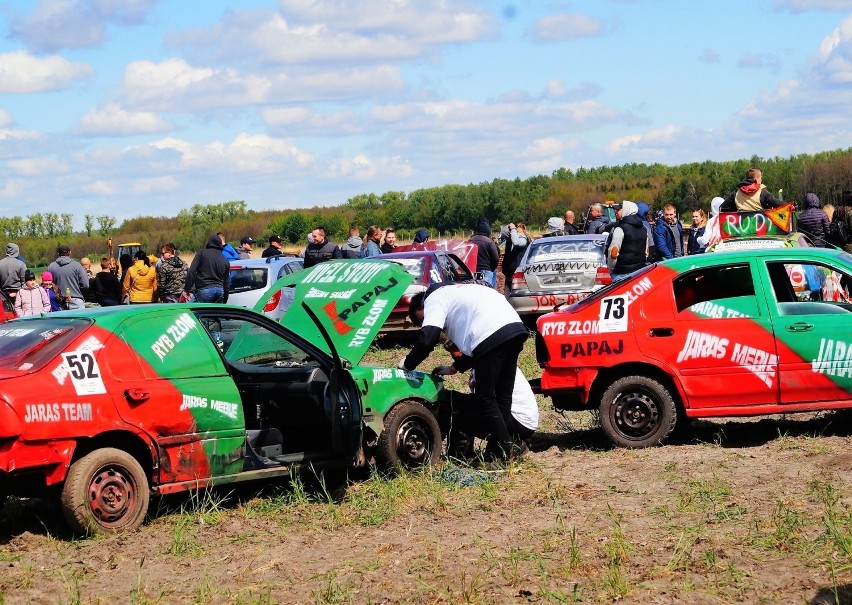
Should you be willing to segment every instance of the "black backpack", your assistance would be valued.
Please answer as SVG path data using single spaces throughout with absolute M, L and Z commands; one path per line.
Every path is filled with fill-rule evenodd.
M 844 219 L 830 222 L 827 238 L 829 243 L 842 248 L 848 241 L 848 234 Z

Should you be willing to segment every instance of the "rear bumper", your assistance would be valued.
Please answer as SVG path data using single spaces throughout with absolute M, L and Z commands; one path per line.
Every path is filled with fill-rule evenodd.
M 509 302 L 519 315 L 541 315 L 553 311 L 556 306 L 574 304 L 590 295 L 592 291 L 576 291 L 568 292 L 564 291 L 546 292 L 513 291 L 508 298 Z

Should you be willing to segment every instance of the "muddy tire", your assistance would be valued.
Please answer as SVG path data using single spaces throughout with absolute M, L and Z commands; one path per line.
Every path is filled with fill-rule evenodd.
M 601 400 L 600 417 L 602 428 L 609 439 L 618 446 L 629 448 L 643 448 L 661 444 L 673 430 L 677 421 L 676 405 L 672 396 L 668 389 L 660 383 L 650 378 L 639 376 L 631 376 L 617 379 L 606 389 Z
M 148 480 L 139 462 L 128 453 L 114 448 L 102 448 L 94 451 L 74 462 L 71 466 L 61 493 L 60 501 L 63 514 L 73 532 L 87 535 L 133 530 L 141 526 L 147 514 L 150 494 Z
M 403 401 L 392 408 L 384 420 L 384 429 L 378 439 L 378 453 L 381 463 L 385 466 L 393 468 L 399 465 L 406 468 L 414 468 L 427 465 L 440 459 L 442 448 L 441 432 L 437 420 L 432 412 L 419 402 Z

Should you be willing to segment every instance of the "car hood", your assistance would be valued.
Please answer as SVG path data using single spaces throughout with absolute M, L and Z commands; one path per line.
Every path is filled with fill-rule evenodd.
M 414 278 L 399 265 L 388 261 L 364 259 L 360 260 L 330 260 L 285 276 L 275 282 L 257 302 L 253 310 L 261 312 L 269 298 L 283 288 L 292 287 L 294 291 L 293 302 L 280 320 L 286 327 L 331 354 L 325 339 L 320 330 L 303 307 L 303 303 L 311 309 L 328 333 L 339 356 L 354 365 L 359 363 L 394 307 Z

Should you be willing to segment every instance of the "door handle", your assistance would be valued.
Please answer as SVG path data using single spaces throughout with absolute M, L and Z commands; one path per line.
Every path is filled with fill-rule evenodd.
M 128 401 L 132 403 L 141 403 L 147 401 L 150 397 L 150 392 L 146 390 L 139 388 L 132 388 L 124 391 L 124 394 Z
M 649 331 L 649 336 L 654 337 L 670 337 L 675 333 L 673 328 L 662 327 L 660 328 L 651 328 Z
M 786 330 L 790 332 L 804 332 L 812 330 L 814 327 L 814 325 L 809 323 L 803 322 L 795 322 L 797 323 L 787 325 Z

